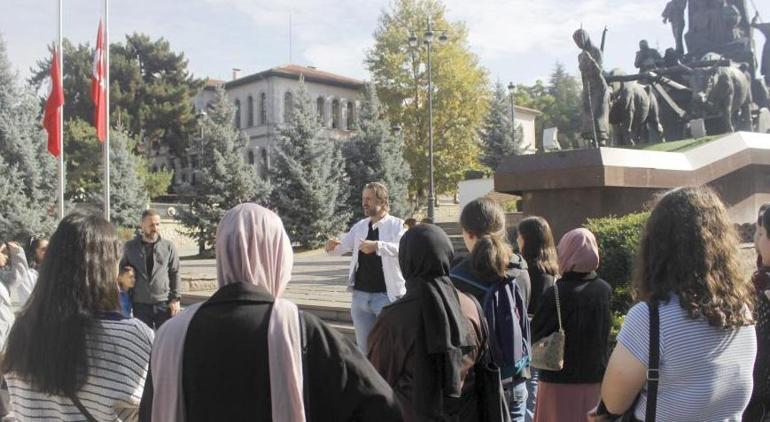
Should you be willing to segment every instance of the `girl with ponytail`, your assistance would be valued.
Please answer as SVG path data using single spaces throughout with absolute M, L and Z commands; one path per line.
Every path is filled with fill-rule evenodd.
M 449 274 L 458 289 L 475 297 L 483 305 L 487 295 L 509 282 L 512 295 L 522 299 L 512 304 L 510 312 L 523 317 L 521 328 L 510 342 L 528 343 L 529 335 L 529 325 L 527 321 L 527 304 L 529 300 L 530 282 L 525 259 L 514 253 L 512 247 L 508 241 L 505 225 L 505 216 L 501 206 L 491 199 L 482 197 L 468 203 L 463 209 L 460 220 L 464 242 L 471 254 L 458 262 Z M 506 398 L 508 402 L 512 421 L 524 421 L 526 409 L 527 393 L 525 382 L 530 377 L 528 361 L 522 366 L 509 366 L 496 362 L 500 366 Z M 494 338 L 507 338 L 513 335 L 510 331 L 496 332 L 496 326 L 490 324 L 490 336 Z M 521 356 L 505 356 L 506 361 L 520 361 Z M 519 291 L 515 295 L 513 290 Z

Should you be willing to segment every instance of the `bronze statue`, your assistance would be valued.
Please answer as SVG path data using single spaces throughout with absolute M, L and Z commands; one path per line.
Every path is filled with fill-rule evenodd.
M 607 83 L 603 75 L 602 64 L 603 60 L 601 50 L 593 45 L 587 32 L 580 28 L 573 35 L 573 39 L 578 47 L 582 50 L 578 58 L 583 84 L 583 139 L 592 139 L 596 146 L 605 146 L 609 138 L 609 99 L 610 95 Z
M 714 66 L 707 68 L 697 68 L 690 71 L 690 87 L 692 94 L 692 110 L 701 115 L 718 114 L 722 120 L 722 131 L 733 132 L 737 130 L 751 130 L 751 109 L 752 101 L 750 80 L 747 74 L 737 66 L 731 65 L 729 66 Z
M 655 49 L 650 48 L 648 43 L 645 39 L 639 42 L 639 50 L 636 54 L 635 65 L 641 72 L 649 71 L 661 66 L 663 64 L 663 60 L 659 52 Z
M 643 85 L 635 81 L 618 81 L 610 83 L 612 91 L 609 121 L 613 126 L 613 145 L 618 146 L 634 145 L 640 143 L 655 143 L 663 141 L 663 128 L 659 119 L 659 105 L 650 85 Z M 617 76 L 623 76 L 624 72 L 619 69 L 615 69 L 608 75 Z
M 685 26 L 685 20 L 684 16 L 687 0 L 670 0 L 667 4 L 662 14 L 664 24 L 670 22 L 676 45 L 676 50 L 680 57 L 684 55 L 683 35 Z
M 770 23 L 759 23 L 759 14 L 757 13 L 753 19 L 751 25 L 754 28 L 758 30 L 764 35 L 765 39 L 760 68 L 760 73 L 764 76 L 765 82 L 770 87 Z

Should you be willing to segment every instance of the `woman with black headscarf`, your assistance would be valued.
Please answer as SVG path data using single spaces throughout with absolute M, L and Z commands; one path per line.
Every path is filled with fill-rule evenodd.
M 419 225 L 408 231 L 400 240 L 399 263 L 406 282 L 407 294 L 399 300 L 383 309 L 369 337 L 369 359 L 394 390 L 401 405 L 405 421 L 453 420 L 474 422 L 478 420 L 478 413 L 473 368 L 486 344 L 486 334 L 483 330 L 478 308 L 474 300 L 455 289 L 449 277 L 453 248 L 447 235 L 435 225 Z

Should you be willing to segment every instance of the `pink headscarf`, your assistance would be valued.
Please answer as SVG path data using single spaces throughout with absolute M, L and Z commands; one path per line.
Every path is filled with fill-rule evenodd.
M 597 242 L 595 236 L 588 230 L 583 228 L 579 228 L 571 231 L 564 235 L 557 246 L 559 270 L 562 275 L 570 272 L 589 273 L 595 271 L 599 265 L 599 254 Z
M 245 282 L 264 287 L 275 297 L 268 327 L 268 353 L 271 386 L 272 420 L 278 422 L 304 422 L 303 381 L 299 316 L 296 305 L 280 297 L 290 280 L 293 263 L 293 254 L 289 239 L 278 216 L 272 212 L 255 204 L 241 204 L 227 212 L 218 226 L 216 242 L 218 279 L 220 286 L 240 282 Z M 182 367 L 184 346 L 187 330 L 202 302 L 188 307 L 161 326 L 156 335 L 151 360 L 154 392 L 151 421 L 156 422 L 186 422 L 182 386 Z
M 280 298 L 290 280 L 293 263 L 293 253 L 290 241 L 278 216 L 268 209 L 252 203 L 246 203 L 234 207 L 225 214 L 218 227 L 216 239 L 216 255 L 218 283 L 222 286 L 239 282 L 249 283 L 266 288 L 275 298 L 268 329 L 268 344 L 272 410 L 272 420 L 278 422 L 305 422 L 303 396 L 303 379 L 298 310 L 294 303 Z

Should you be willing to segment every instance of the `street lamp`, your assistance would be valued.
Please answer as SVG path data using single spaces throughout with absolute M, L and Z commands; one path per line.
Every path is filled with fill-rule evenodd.
M 514 98 L 516 90 L 516 86 L 510 81 L 507 88 L 509 92 L 510 97 L 511 109 L 511 117 L 512 137 L 512 141 L 515 146 L 516 144 L 516 136 L 515 113 L 515 109 Z M 514 150 L 516 151 L 515 147 Z
M 427 20 L 427 27 L 423 34 L 423 38 L 422 42 L 427 48 L 428 62 L 427 66 L 428 78 L 428 109 L 429 131 L 429 181 L 428 204 L 428 217 L 435 222 L 435 205 L 436 199 L 435 195 L 434 172 L 433 145 L 433 133 L 432 98 L 433 94 L 432 83 L 432 46 L 436 32 L 439 33 L 438 41 L 442 43 L 448 41 L 447 31 L 442 29 L 436 30 L 432 27 L 432 23 L 429 17 Z M 411 48 L 418 48 L 418 39 L 413 31 L 407 42 Z

